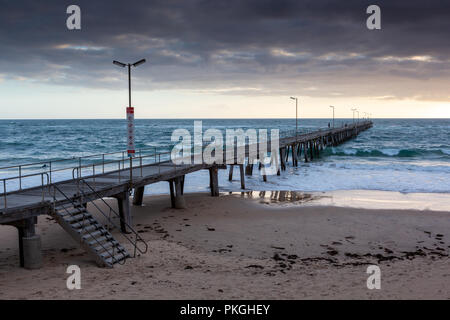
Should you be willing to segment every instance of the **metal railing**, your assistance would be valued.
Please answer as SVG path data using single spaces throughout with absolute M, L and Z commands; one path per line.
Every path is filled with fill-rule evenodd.
M 120 230 L 119 226 L 111 219 L 111 214 L 118 218 L 121 224 L 125 225 L 127 229 L 135 236 L 133 241 L 126 233 L 121 233 L 127 241 L 131 243 L 134 249 L 134 253 L 133 257 L 135 257 L 137 251 L 144 255 L 148 250 L 148 246 L 144 239 L 139 235 L 137 231 L 133 229 L 131 225 L 124 220 L 117 211 L 113 209 L 93 187 L 82 178 L 78 181 L 83 185 L 87 186 L 89 191 L 84 193 L 83 187 L 79 187 L 79 197 L 75 198 L 70 198 L 56 185 L 51 185 L 54 189 L 53 200 L 53 204 L 54 210 L 61 208 L 63 208 L 69 213 L 66 207 L 60 205 L 56 206 L 57 201 L 56 190 L 68 201 L 80 212 L 76 213 L 83 213 L 85 210 L 80 208 L 81 202 L 91 202 L 97 210 L 107 220 L 110 225 L 119 230 Z M 109 210 L 109 216 L 92 200 L 96 200 L 99 199 Z M 138 242 L 143 243 L 143 248 L 138 247 Z M 95 194 L 95 197 L 91 198 L 89 193 Z M 114 250 L 111 255 L 114 260 Z M 107 250 L 99 243 L 103 249 Z
M 119 219 L 121 224 L 125 226 L 127 230 L 129 230 L 133 233 L 135 237 L 134 241 L 127 236 L 126 233 L 122 233 L 125 238 L 133 245 L 134 249 L 134 258 L 136 255 L 136 251 L 138 251 L 142 254 L 145 254 L 148 250 L 148 245 L 142 237 L 138 233 L 126 220 L 121 217 L 119 213 L 115 210 L 103 199 L 102 195 L 91 186 L 88 182 L 81 178 L 80 182 L 87 186 L 90 192 L 95 194 L 94 199 L 90 199 L 88 195 L 84 192 L 81 187 L 81 194 L 83 199 L 87 198 L 102 215 L 108 219 L 108 222 L 112 224 L 116 229 L 120 229 L 113 221 L 110 217 L 112 213 Z M 98 199 L 109 209 L 109 216 L 107 216 L 99 206 L 95 202 L 95 200 Z M 144 248 L 142 249 L 137 245 L 138 241 L 144 245 Z

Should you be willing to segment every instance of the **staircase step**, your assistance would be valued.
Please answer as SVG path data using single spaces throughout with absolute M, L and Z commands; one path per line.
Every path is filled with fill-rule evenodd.
M 65 216 L 69 215 L 71 216 L 84 212 L 86 212 L 86 210 L 84 207 L 80 208 L 69 207 L 67 208 L 61 207 L 56 209 L 57 214 L 61 216 Z
M 121 244 L 115 240 L 111 239 L 110 240 L 106 242 L 101 245 L 94 247 L 94 250 L 98 253 L 99 253 L 105 250 L 105 248 L 107 249 L 113 246 L 117 246 Z
M 90 225 L 77 228 L 74 228 L 77 232 L 81 234 L 85 234 L 89 232 L 91 232 L 91 233 L 96 230 L 100 228 L 101 228 L 101 226 L 97 224 L 92 224 Z
M 76 202 L 64 206 L 60 206 L 55 208 L 53 215 L 55 219 L 87 252 L 93 256 L 97 264 L 102 267 L 111 267 L 116 263 L 123 261 L 130 256 L 126 250 L 112 235 L 107 227 L 97 221 L 95 217 L 82 206 L 78 206 Z
M 104 241 L 108 241 L 113 238 L 110 234 L 106 234 L 105 236 L 98 238 L 92 240 L 88 242 L 88 245 L 91 246 L 98 245 L 98 244 L 103 242 Z
M 105 262 L 111 265 L 112 265 L 121 261 L 129 257 L 130 256 L 126 253 L 120 253 L 116 255 L 115 254 L 114 259 L 111 257 L 107 259 L 105 259 Z
M 75 229 L 79 229 L 87 226 L 94 225 L 98 224 L 99 225 L 94 219 L 87 219 L 72 223 L 70 225 Z
M 109 233 L 108 232 L 106 229 L 102 228 L 95 231 L 82 236 L 83 239 L 86 240 L 93 238 L 98 238 L 96 237 L 102 236 Z
M 92 217 L 89 213 L 85 212 L 75 215 L 73 215 L 69 217 L 65 216 L 64 219 L 66 222 L 70 223 L 85 219 L 91 218 Z
M 103 252 L 99 254 L 102 258 L 106 259 L 111 257 L 112 254 L 116 255 L 120 253 L 125 253 L 126 255 L 126 252 L 124 248 L 120 246 L 113 247 L 107 249 L 109 250 Z

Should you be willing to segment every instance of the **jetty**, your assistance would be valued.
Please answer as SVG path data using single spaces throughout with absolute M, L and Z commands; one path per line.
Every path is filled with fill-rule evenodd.
M 236 151 L 230 164 L 230 159 L 221 163 L 176 164 L 170 160 L 170 152 L 160 153 L 139 149 L 136 156 L 128 158 L 125 152 L 103 154 L 4 167 L 0 171 L 10 173 L 0 179 L 0 225 L 12 225 L 18 229 L 19 238 L 20 266 L 30 269 L 40 268 L 42 264 L 41 240 L 35 227 L 39 216 L 46 215 L 55 220 L 84 249 L 89 253 L 97 264 L 102 267 L 111 267 L 118 263 L 124 263 L 126 259 L 147 252 L 148 247 L 146 242 L 133 227 L 130 207 L 142 205 L 145 186 L 164 181 L 169 183 L 171 207 L 182 208 L 186 205 L 183 195 L 186 175 L 201 170 L 208 170 L 211 196 L 219 196 L 218 169 L 229 169 L 228 179 L 232 180 L 234 167 L 239 167 L 241 189 L 245 190 L 245 176 L 253 174 L 254 167 L 257 166 L 264 181 L 268 179 L 261 162 L 256 163 L 250 159 L 249 145 L 245 145 L 244 155 L 248 159 L 243 163 L 238 161 Z M 306 133 L 293 133 L 280 137 L 276 175 L 281 175 L 288 165 L 299 166 L 302 161 L 307 162 L 319 158 L 322 150 L 328 146 L 336 146 L 355 137 L 361 132 L 372 127 L 372 121 L 364 120 L 337 128 L 328 128 Z M 133 252 L 129 252 L 110 232 L 115 228 L 120 229 L 124 239 L 130 243 Z M 113 198 L 117 199 L 117 207 L 104 199 Z M 88 202 L 95 211 L 95 215 L 88 211 Z M 40 181 L 39 185 L 29 185 L 31 181 Z

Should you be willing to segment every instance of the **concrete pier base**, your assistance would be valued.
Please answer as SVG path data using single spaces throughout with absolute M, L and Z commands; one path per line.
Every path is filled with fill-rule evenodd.
M 35 234 L 35 225 L 37 222 L 37 217 L 34 217 L 26 219 L 20 220 L 11 224 L 18 229 L 20 266 L 29 269 L 38 269 L 42 267 L 42 259 L 41 240 L 40 236 Z
M 41 243 L 41 239 L 39 235 L 35 235 L 28 237 L 22 237 L 23 255 L 23 267 L 26 269 L 38 269 L 42 267 L 42 258 Z

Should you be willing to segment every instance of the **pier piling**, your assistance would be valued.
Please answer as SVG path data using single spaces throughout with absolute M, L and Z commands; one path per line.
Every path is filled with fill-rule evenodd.
M 119 212 L 120 220 L 121 231 L 124 233 L 128 233 L 130 232 L 127 227 L 127 224 L 131 226 L 132 225 L 132 221 L 130 205 L 129 196 L 129 192 L 127 191 L 114 196 L 117 199 Z
M 133 205 L 140 206 L 142 205 L 144 195 L 144 191 L 145 187 L 143 186 L 134 189 L 133 201 Z
M 29 218 L 14 222 L 13 224 L 18 230 L 19 250 L 20 266 L 26 269 L 37 269 L 41 268 L 42 264 L 42 259 L 41 240 L 40 236 L 35 233 L 35 225 L 37 222 L 37 216 Z

